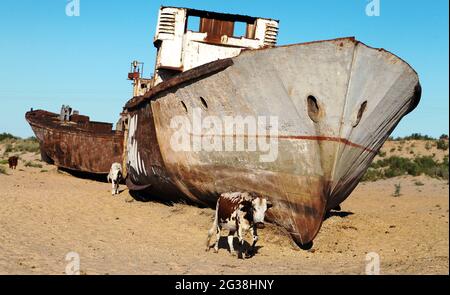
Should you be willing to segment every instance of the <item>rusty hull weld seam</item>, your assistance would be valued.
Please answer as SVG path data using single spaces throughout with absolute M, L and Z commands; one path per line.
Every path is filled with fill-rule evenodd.
M 351 87 L 353 72 L 355 61 L 356 60 L 360 43 L 355 43 L 353 47 L 352 58 L 350 64 L 346 86 L 344 101 L 340 118 L 339 127 L 339 131 L 338 133 L 341 138 L 344 124 L 344 117 L 346 114 L 346 110 L 348 103 L 348 98 Z M 331 177 L 335 178 L 335 173 L 338 162 L 338 156 L 340 161 L 343 154 L 344 150 L 341 151 L 341 147 L 339 146 L 335 149 L 334 157 L 334 161 L 331 172 Z M 352 127 L 351 133 L 347 136 L 350 136 L 353 129 Z

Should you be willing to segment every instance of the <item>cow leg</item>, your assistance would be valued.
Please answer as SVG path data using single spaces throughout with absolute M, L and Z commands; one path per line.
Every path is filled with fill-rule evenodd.
M 258 237 L 256 224 L 252 226 L 252 232 L 253 240 L 250 250 L 246 252 L 246 256 L 250 257 L 254 255 L 256 252 L 256 244 L 259 238 Z
M 257 227 L 255 224 L 252 228 L 253 241 L 252 246 L 252 250 L 254 250 L 257 242 L 259 238 L 258 237 L 257 231 Z
M 210 241 L 212 236 L 215 231 L 217 232 L 217 226 L 216 222 L 214 222 L 212 227 L 211 228 L 208 232 L 208 234 L 206 242 L 206 247 L 205 251 L 209 251 L 210 249 Z
M 114 197 L 115 193 L 115 182 L 116 181 L 112 180 L 112 194 Z
M 115 194 L 119 194 L 119 183 L 120 182 L 116 181 L 115 186 Z
M 236 231 L 231 230 L 230 229 L 229 234 L 227 238 L 228 240 L 229 250 L 231 255 L 234 256 L 236 255 L 236 253 L 234 249 L 233 243 L 234 237 Z
M 218 246 L 220 238 L 221 232 L 221 230 L 219 226 L 217 226 L 216 229 L 216 239 L 214 247 L 214 252 L 217 253 L 218 253 Z
M 244 243 L 245 239 L 244 241 L 245 230 L 244 232 L 243 227 L 240 226 L 238 229 L 238 235 L 239 245 L 239 249 L 238 258 L 240 257 L 244 258 L 243 253 Z

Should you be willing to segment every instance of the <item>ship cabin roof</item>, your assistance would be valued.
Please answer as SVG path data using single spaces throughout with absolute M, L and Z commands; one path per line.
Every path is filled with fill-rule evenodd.
M 183 7 L 161 6 L 161 9 L 167 8 L 182 9 L 186 10 L 188 16 L 194 16 L 202 18 L 207 18 L 219 20 L 224 20 L 237 22 L 241 22 L 252 23 L 258 19 L 264 19 L 279 22 L 279 20 L 270 18 L 256 17 L 245 15 L 233 14 L 217 12 L 201 10 Z

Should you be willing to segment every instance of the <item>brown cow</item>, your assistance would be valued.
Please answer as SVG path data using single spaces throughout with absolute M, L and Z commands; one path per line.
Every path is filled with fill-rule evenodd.
M 18 157 L 16 156 L 11 156 L 13 157 L 9 157 L 8 162 L 10 170 L 11 169 L 16 169 L 16 168 L 18 164 Z
M 215 219 L 212 228 L 208 231 L 208 235 L 206 243 L 206 252 L 210 249 L 209 243 L 214 231 L 216 234 L 216 241 L 214 247 L 215 252 L 218 253 L 218 244 L 222 228 L 229 229 L 228 242 L 231 255 L 236 255 L 233 246 L 233 239 L 236 232 L 241 246 L 237 255 L 242 257 L 242 250 L 244 243 L 244 235 L 250 230 L 252 230 L 253 238 L 252 251 L 254 251 L 256 243 L 258 239 L 257 230 L 258 226 L 263 225 L 265 213 L 272 205 L 267 199 L 267 198 L 254 193 L 243 192 L 222 193 L 217 201 Z

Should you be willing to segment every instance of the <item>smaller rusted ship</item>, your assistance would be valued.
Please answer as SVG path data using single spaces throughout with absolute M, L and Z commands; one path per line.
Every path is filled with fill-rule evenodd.
M 60 114 L 54 113 L 42 110 L 32 110 L 26 113 L 25 118 L 31 126 L 40 144 L 41 156 L 43 160 L 56 166 L 78 172 L 85 172 L 97 174 L 101 174 L 108 173 L 112 162 L 122 162 L 123 144 L 123 132 L 121 129 L 121 120 L 117 125 L 117 130 L 113 130 L 113 124 L 109 123 L 90 121 L 88 116 L 80 115 L 78 111 L 74 111 L 68 106 L 62 106 Z

